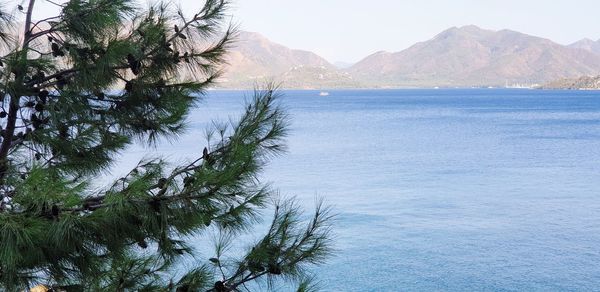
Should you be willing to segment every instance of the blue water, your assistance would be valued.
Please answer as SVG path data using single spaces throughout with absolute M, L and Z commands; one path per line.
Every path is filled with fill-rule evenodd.
M 288 155 L 274 159 L 262 179 L 270 181 L 286 195 L 294 195 L 309 211 L 316 195 L 324 197 L 339 215 L 335 225 L 337 254 L 316 271 L 324 291 L 427 291 L 436 290 L 459 291 L 554 291 L 559 290 L 600 291 L 600 92 L 582 91 L 487 90 L 339 90 L 323 98 L 314 91 L 286 91 L 282 102 L 292 115 L 292 126 Z M 213 91 L 190 118 L 190 130 L 175 143 L 160 146 L 158 151 L 176 160 L 196 156 L 203 147 L 204 127 L 210 119 L 235 117 L 241 111 L 245 93 L 237 91 Z M 134 149 L 122 163 L 131 165 L 147 151 Z

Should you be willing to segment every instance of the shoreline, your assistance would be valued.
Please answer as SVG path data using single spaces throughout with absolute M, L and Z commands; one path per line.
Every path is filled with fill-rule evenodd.
M 439 88 L 431 87 L 389 87 L 383 88 L 379 87 L 341 88 L 297 88 L 289 87 L 291 88 L 281 87 L 280 90 L 303 91 L 343 91 L 347 90 L 360 91 L 367 90 L 372 91 L 379 90 L 383 91 L 388 90 L 512 90 L 535 91 L 600 91 L 600 88 L 530 88 L 515 88 L 495 87 L 491 88 L 487 87 L 437 87 Z M 257 88 L 222 88 L 212 88 L 206 90 L 208 91 L 250 91 Z

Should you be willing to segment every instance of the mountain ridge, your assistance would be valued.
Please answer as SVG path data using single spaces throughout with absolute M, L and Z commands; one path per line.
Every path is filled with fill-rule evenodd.
M 399 85 L 432 86 L 482 86 L 521 82 L 541 83 L 565 77 L 577 77 L 581 75 L 600 73 L 600 57 L 586 51 L 580 51 L 563 46 L 546 39 L 524 34 L 510 30 L 495 31 L 482 29 L 471 25 L 458 28 L 454 27 L 441 32 L 429 40 L 417 43 L 402 51 L 385 54 L 374 54 L 360 61 L 350 70 L 358 78 L 371 78 L 369 84 L 395 86 Z
M 242 88 L 251 87 L 266 80 L 282 81 L 285 88 L 362 88 L 401 87 L 436 87 L 501 86 L 510 83 L 544 83 L 564 78 L 575 78 L 600 74 L 600 53 L 595 53 L 593 44 L 598 43 L 600 51 L 600 42 L 589 41 L 576 43 L 566 46 L 554 42 L 548 39 L 525 34 L 508 29 L 496 30 L 483 29 L 474 25 L 452 27 L 437 34 L 431 39 L 416 43 L 408 48 L 397 52 L 379 51 L 368 56 L 347 68 L 339 68 L 316 54 L 308 51 L 291 49 L 271 41 L 258 33 L 242 32 L 238 48 L 234 48 L 228 59 L 229 65 L 221 87 L 234 88 Z
M 568 46 L 572 48 L 577 48 L 581 49 L 595 53 L 600 54 L 600 39 L 596 41 L 592 40 L 588 38 L 583 39 L 569 45 Z
M 356 86 L 346 73 L 340 71 L 335 66 L 313 52 L 288 48 L 280 44 L 271 41 L 258 33 L 243 31 L 239 34 L 234 47 L 225 59 L 228 64 L 224 69 L 225 73 L 218 87 L 237 88 L 251 88 L 258 84 L 272 81 L 278 83 L 282 82 L 283 86 L 297 88 L 311 88 L 331 86 L 336 87 L 342 87 L 345 83 L 349 87 Z

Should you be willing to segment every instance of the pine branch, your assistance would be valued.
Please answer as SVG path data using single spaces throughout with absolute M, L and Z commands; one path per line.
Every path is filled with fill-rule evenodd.
M 0 111 L 1 136 L 0 157 L 0 290 L 20 291 L 36 283 L 46 283 L 55 289 L 105 291 L 207 290 L 243 289 L 248 282 L 264 278 L 270 281 L 279 276 L 300 281 L 303 266 L 321 261 L 328 249 L 326 219 L 319 210 L 305 230 L 299 228 L 298 211 L 294 205 L 281 204 L 266 237 L 232 269 L 221 261 L 225 251 L 218 251 L 216 265 L 221 281 L 212 282 L 215 273 L 205 265 L 190 271 L 184 277 L 166 282 L 165 275 L 183 255 L 194 253 L 184 238 L 213 226 L 232 235 L 249 231 L 276 192 L 269 184 L 260 181 L 259 176 L 268 161 L 285 150 L 288 119 L 278 103 L 276 87 L 256 92 L 239 119 L 228 124 L 214 124 L 209 131 L 208 144 L 196 160 L 171 168 L 163 158 L 144 161 L 105 190 L 93 190 L 90 185 L 113 163 L 114 157 L 135 139 L 151 145 L 160 137 L 172 137 L 183 132 L 187 115 L 206 89 L 221 73 L 219 68 L 235 36 L 235 28 L 222 26 L 227 0 L 208 0 L 190 20 L 167 4 L 157 4 L 147 11 L 135 10 L 128 0 L 69 1 L 60 6 L 61 15 L 31 22 L 35 1 L 30 0 L 22 33 L 22 43 L 0 59 L 0 91 L 5 93 Z M 8 18 L 0 12 L 0 21 Z M 51 26 L 41 29 L 42 22 Z

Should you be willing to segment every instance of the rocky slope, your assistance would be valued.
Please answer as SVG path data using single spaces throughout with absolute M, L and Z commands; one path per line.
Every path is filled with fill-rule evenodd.
M 569 79 L 562 79 L 554 81 L 545 84 L 540 88 L 545 89 L 559 89 L 582 90 L 596 90 L 600 89 L 600 76 L 582 76 L 584 77 Z

